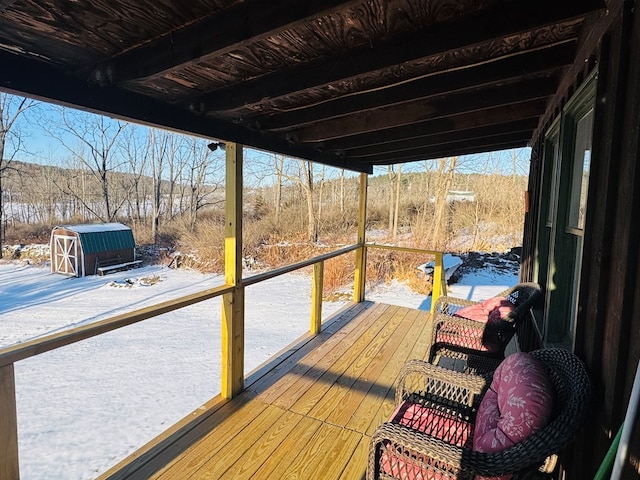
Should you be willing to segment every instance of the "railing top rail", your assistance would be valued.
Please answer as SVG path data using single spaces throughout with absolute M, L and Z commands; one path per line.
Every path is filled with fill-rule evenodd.
M 61 332 L 44 336 L 8 347 L 0 350 L 0 367 L 22 360 L 105 333 L 163 314 L 206 300 L 216 297 L 233 290 L 233 286 L 223 285 L 202 291 L 112 317 L 86 325 L 74 328 Z
M 303 261 L 266 272 L 254 275 L 243 279 L 241 284 L 244 286 L 249 286 L 288 273 L 313 265 L 317 263 L 331 259 L 358 249 L 362 247 L 362 245 L 354 244 L 335 251 L 320 255 Z
M 441 255 L 444 253 L 441 251 L 431 250 L 418 248 L 406 247 L 391 245 L 384 244 L 380 244 L 373 242 L 375 243 L 366 243 L 366 248 L 376 248 L 402 251 L 412 253 L 422 253 L 432 255 Z
M 235 286 L 223 285 L 112 317 L 86 325 L 70 329 L 66 331 L 48 335 L 0 349 L 0 367 L 102 334 L 166 313 L 231 292 Z M 241 285 L 245 287 L 331 259 L 358 249 L 364 246 L 371 247 L 437 255 L 443 252 L 421 249 L 368 243 L 364 245 L 358 243 L 290 265 L 246 278 L 241 280 Z

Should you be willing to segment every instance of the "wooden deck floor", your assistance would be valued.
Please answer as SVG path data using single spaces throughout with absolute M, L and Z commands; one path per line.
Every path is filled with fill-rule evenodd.
M 401 367 L 408 358 L 426 357 L 431 325 L 430 313 L 401 307 L 364 302 L 344 309 L 316 336 L 308 336 L 248 377 L 246 391 L 232 400 L 214 399 L 160 437 L 100 477 L 104 479 L 296 479 L 364 479 L 370 435 L 393 412 L 395 381 Z

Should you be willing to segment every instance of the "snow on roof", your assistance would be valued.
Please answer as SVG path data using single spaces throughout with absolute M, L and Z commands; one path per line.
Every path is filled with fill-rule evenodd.
M 456 268 L 463 263 L 462 259 L 458 256 L 453 255 L 448 253 L 443 255 L 443 266 L 445 270 Z M 430 273 L 433 269 L 436 261 L 432 261 L 427 263 L 420 265 L 416 268 L 426 273 Z
M 121 223 L 114 222 L 112 223 L 82 224 L 76 225 L 63 225 L 55 228 L 63 228 L 78 233 L 95 233 L 111 231 L 115 231 L 130 230 L 129 227 Z

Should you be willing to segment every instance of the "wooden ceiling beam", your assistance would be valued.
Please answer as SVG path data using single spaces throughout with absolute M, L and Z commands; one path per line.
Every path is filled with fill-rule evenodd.
M 530 75 L 541 72 L 548 74 L 572 63 L 575 46 L 575 40 L 546 49 L 542 49 L 463 68 L 454 71 L 433 75 L 396 86 L 352 96 L 340 98 L 307 108 L 299 108 L 289 112 L 272 115 L 262 120 L 262 127 L 268 129 L 288 128 L 292 125 L 301 126 L 362 111 L 413 101 L 435 97 L 439 95 L 503 82 L 517 78 L 525 79 Z
M 446 142 L 435 145 L 430 145 L 413 148 L 401 151 L 382 153 L 365 157 L 356 156 L 351 154 L 347 157 L 351 160 L 371 162 L 375 164 L 386 163 L 397 163 L 397 159 L 402 158 L 410 158 L 415 159 L 430 158 L 441 155 L 445 152 L 457 149 L 471 150 L 479 148 L 490 148 L 501 149 L 504 144 L 516 144 L 521 146 L 525 146 L 530 138 L 530 132 L 509 132 L 497 135 L 463 140 L 457 140 L 453 142 Z
M 350 149 L 344 152 L 350 158 L 362 158 L 364 161 L 368 157 L 380 154 L 396 153 L 400 154 L 405 151 L 430 145 L 432 146 L 439 145 L 462 142 L 483 138 L 494 138 L 507 133 L 514 133 L 516 132 L 530 136 L 538 124 L 538 118 L 535 117 L 507 123 L 502 123 L 461 130 L 456 130 L 443 133 L 438 133 L 380 144 L 374 146 L 370 146 Z
M 454 144 L 445 149 L 434 149 L 420 154 L 399 156 L 385 159 L 381 159 L 377 162 L 368 160 L 372 165 L 386 165 L 438 159 L 440 158 L 451 157 L 466 155 L 478 154 L 486 152 L 492 152 L 517 148 L 523 148 L 529 145 L 527 142 L 522 140 L 515 140 L 513 141 L 506 141 L 503 143 L 498 143 L 471 145 L 462 145 Z
M 154 76 L 168 70 L 194 63 L 211 54 L 221 55 L 251 42 L 273 35 L 305 20 L 324 15 L 340 10 L 352 4 L 359 4 L 362 0 L 325 0 L 321 1 L 295 0 L 247 0 L 199 21 L 164 35 L 156 39 L 120 54 L 97 67 L 90 73 L 90 78 L 104 85 L 107 83 L 118 84 Z
M 455 21 L 430 26 L 428 30 L 418 32 L 393 43 L 377 45 L 375 49 L 363 48 L 340 57 L 323 60 L 291 70 L 280 71 L 245 82 L 239 85 L 191 98 L 189 102 L 192 108 L 205 112 L 227 111 L 258 103 L 267 98 L 276 98 L 308 89 L 341 81 L 370 72 L 429 57 L 526 32 L 538 30 L 545 26 L 575 22 L 592 10 L 602 8 L 601 0 L 575 0 L 559 2 L 552 0 L 542 0 L 538 2 L 517 2 L 499 3 L 495 9 Z
M 507 124 L 522 119 L 538 119 L 546 110 L 546 99 L 537 99 L 515 104 L 492 107 L 479 111 L 469 112 L 438 119 L 421 122 L 408 126 L 397 127 L 371 133 L 357 134 L 325 142 L 318 143 L 318 148 L 341 152 L 351 149 L 384 144 L 390 142 L 401 142 L 409 139 L 427 135 L 435 135 L 487 126 Z
M 13 5 L 16 1 L 17 0 L 0 0 L 0 12 L 1 12 L 7 9 Z
M 365 111 L 292 130 L 287 132 L 291 139 L 298 142 L 320 142 L 351 135 L 409 125 L 419 122 L 479 110 L 484 110 L 490 107 L 519 103 L 529 100 L 545 98 L 555 93 L 557 79 L 553 77 L 529 80 L 511 85 L 501 85 L 476 91 L 472 91 L 419 101 L 413 101 L 373 110 Z M 268 125 L 264 130 L 269 131 Z
M 0 50 L 0 90 L 19 95 L 67 106 L 140 124 L 167 129 L 181 133 L 239 143 L 256 149 L 279 153 L 296 158 L 300 158 L 341 168 L 363 172 L 372 173 L 371 167 L 364 163 L 350 163 L 345 160 L 343 155 L 324 151 L 309 145 L 294 144 L 280 137 L 253 131 L 215 119 L 206 118 L 154 99 L 112 86 L 101 87 L 70 75 L 56 68 L 34 59 Z

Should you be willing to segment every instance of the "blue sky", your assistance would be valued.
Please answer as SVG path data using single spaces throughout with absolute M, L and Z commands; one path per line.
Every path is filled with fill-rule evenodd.
M 46 132 L 42 125 L 48 123 L 55 124 L 60 122 L 59 106 L 38 102 L 37 106 L 26 113 L 20 120 L 19 128 L 25 144 L 24 151 L 20 152 L 15 158 L 22 161 L 44 164 L 63 164 L 65 159 L 69 158 L 69 153 L 59 140 Z M 527 175 L 529 170 L 530 147 L 520 149 L 461 156 L 458 161 L 457 171 L 461 173 L 481 173 L 488 166 L 488 173 L 512 174 L 514 165 L 514 155 L 517 174 Z M 266 153 L 249 149 L 245 154 L 248 161 L 264 162 Z M 423 161 L 403 165 L 403 172 L 424 171 L 425 165 Z M 388 167 L 378 167 L 373 170 L 375 175 L 386 174 Z

